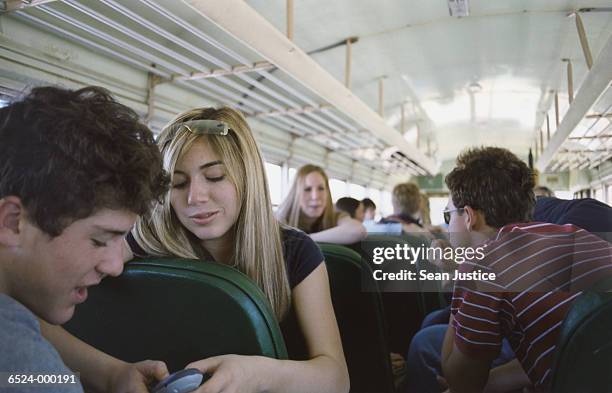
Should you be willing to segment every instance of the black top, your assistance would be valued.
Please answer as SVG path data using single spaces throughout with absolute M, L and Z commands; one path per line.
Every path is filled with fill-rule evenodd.
M 422 227 L 422 224 L 420 222 L 409 215 L 400 213 L 395 215 L 390 216 L 383 218 L 378 222 L 381 224 L 394 223 L 411 224 L 415 224 L 419 226 L 420 227 Z
M 609 241 L 612 241 L 612 208 L 609 206 L 594 199 L 588 198 L 569 200 L 565 200 L 553 197 L 540 197 L 536 199 L 536 204 L 533 216 L 535 221 L 547 222 L 561 225 L 570 223 L 595 234 Z
M 292 289 L 300 283 L 313 271 L 317 268 L 324 258 L 320 249 L 308 235 L 298 229 L 287 227 L 281 228 L 282 236 L 283 254 L 286 264 L 290 287 Z
M 303 232 L 297 229 L 289 227 L 281 227 L 281 239 L 283 251 L 283 256 L 285 261 L 290 287 L 292 289 L 300 283 L 313 271 L 317 268 L 324 258 L 319 248 L 310 237 Z M 133 254 L 138 257 L 148 257 L 147 253 L 139 245 L 133 236 L 131 232 L 127 235 L 127 242 Z

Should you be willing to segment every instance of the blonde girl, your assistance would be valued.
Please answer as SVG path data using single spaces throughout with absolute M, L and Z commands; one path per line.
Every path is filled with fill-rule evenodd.
M 329 180 L 323 169 L 315 165 L 308 164 L 298 170 L 288 195 L 279 208 L 277 214 L 280 221 L 289 225 L 300 229 L 309 234 L 314 241 L 341 244 L 350 244 L 355 243 L 363 239 L 367 233 L 361 222 L 352 218 L 347 213 L 339 213 L 334 210 L 329 185 Z
M 279 360 L 256 356 L 224 355 L 196 361 L 187 366 L 211 373 L 213 377 L 198 389 L 197 393 L 238 392 L 348 392 L 348 375 L 329 292 L 328 277 L 322 255 L 314 242 L 300 231 L 279 225 L 273 214 L 261 155 L 248 124 L 238 111 L 228 108 L 198 108 L 179 114 L 161 133 L 158 142 L 164 161 L 164 169 L 171 174 L 171 188 L 165 200 L 154 208 L 150 216 L 140 218 L 128 239 L 129 248 L 125 253 L 126 260 L 135 256 L 173 256 L 211 260 L 235 267 L 253 279 L 265 293 L 279 321 L 295 319 L 307 353 L 303 361 Z M 296 332 L 289 332 L 282 322 L 284 336 L 295 336 Z M 90 351 L 87 356 L 89 360 L 103 356 Z

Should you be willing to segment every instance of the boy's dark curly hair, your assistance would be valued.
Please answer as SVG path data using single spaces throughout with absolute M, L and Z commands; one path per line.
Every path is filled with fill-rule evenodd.
M 66 227 L 76 220 L 88 217 L 103 208 L 127 210 L 139 214 L 147 213 L 153 202 L 161 198 L 168 186 L 168 179 L 162 168 L 162 159 L 151 132 L 146 126 L 139 122 L 138 115 L 131 109 L 115 101 L 107 90 L 97 87 L 87 87 L 75 91 L 54 87 L 40 87 L 34 89 L 25 97 L 0 110 L 0 198 L 11 195 L 19 197 L 26 208 L 29 219 L 43 231 L 53 237 L 59 236 Z
M 473 208 L 483 212 L 487 224 L 497 229 L 511 223 L 530 222 L 535 204 L 535 199 L 533 189 L 535 184 L 533 173 L 523 161 L 506 149 L 494 147 L 481 147 L 467 150 L 459 155 L 456 166 L 446 177 L 445 181 L 450 191 L 453 203 L 458 208 L 468 205 Z

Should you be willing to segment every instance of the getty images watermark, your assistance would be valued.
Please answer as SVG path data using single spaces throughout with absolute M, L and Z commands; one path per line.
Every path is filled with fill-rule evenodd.
M 389 262 L 404 263 L 414 265 L 419 261 L 439 261 L 439 263 L 450 263 L 461 264 L 467 261 L 481 261 L 485 256 L 485 246 L 479 247 L 433 247 L 421 245 L 416 247 L 405 243 L 384 247 L 380 246 L 372 248 L 372 262 L 374 266 L 382 265 Z M 447 271 L 439 271 L 433 272 L 426 269 L 402 269 L 390 272 L 374 268 L 371 276 L 377 281 L 397 280 L 402 281 L 413 281 L 417 280 L 428 281 L 473 280 L 495 280 L 495 273 L 477 270 L 472 272 Z
M 520 231 L 504 233 L 474 245 L 475 240 L 463 232 L 449 233 L 443 238 L 428 239 L 411 235 L 393 236 L 372 236 L 361 242 L 362 270 L 362 291 L 405 292 L 441 292 L 450 291 L 457 286 L 481 292 L 532 292 L 575 291 L 587 284 L 593 276 L 585 268 L 599 264 L 605 267 L 610 263 L 612 255 L 608 244 L 581 230 L 574 232 L 549 234 L 544 232 L 525 240 L 525 233 Z M 611 233 L 597 233 L 598 238 L 612 240 Z M 459 245 L 452 248 L 451 244 Z
M 448 238 L 429 239 L 406 235 L 397 236 L 381 235 L 372 235 L 360 243 L 360 251 L 362 258 L 361 291 L 372 292 L 442 292 L 451 289 L 454 282 L 482 282 L 497 283 L 496 272 L 485 266 L 481 266 L 481 262 L 486 262 L 488 252 L 486 242 L 479 246 L 467 245 L 463 247 L 452 247 Z

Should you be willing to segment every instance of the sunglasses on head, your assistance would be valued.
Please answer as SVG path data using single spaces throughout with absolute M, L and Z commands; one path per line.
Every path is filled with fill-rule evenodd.
M 174 135 L 179 130 L 183 128 L 190 132 L 194 134 L 201 135 L 205 134 L 220 135 L 227 135 L 230 128 L 227 124 L 221 121 L 206 119 L 200 120 L 192 120 L 175 124 L 168 127 L 170 131 L 168 131 L 170 135 Z
M 173 140 L 178 131 L 182 129 L 186 130 L 191 133 L 197 135 L 218 135 L 223 136 L 227 135 L 230 129 L 227 123 L 221 121 L 206 119 L 200 120 L 192 120 L 179 123 L 167 127 L 164 130 L 167 134 L 163 147 L 168 143 Z

